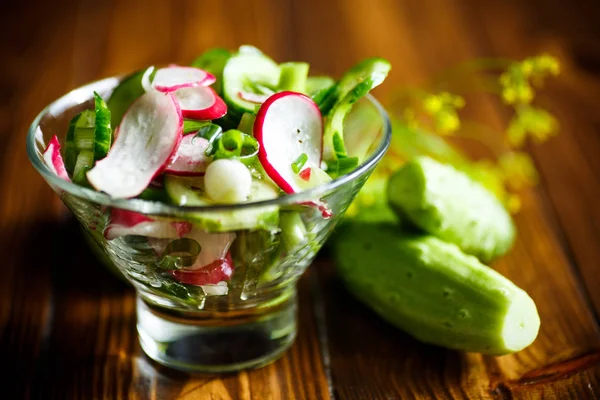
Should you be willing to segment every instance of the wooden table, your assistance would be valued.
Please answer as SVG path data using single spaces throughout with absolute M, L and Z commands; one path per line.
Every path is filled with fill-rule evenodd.
M 0 140 L 0 188 L 0 252 L 3 258 L 0 285 L 0 324 L 1 398 L 14 399 L 29 396 L 37 398 L 255 399 L 538 398 L 600 398 L 600 242 L 600 75 L 600 8 L 597 1 L 521 0 L 488 1 L 466 0 L 365 0 L 123 1 L 62 0 L 11 2 L 0 10 Z M 391 60 L 394 72 L 377 94 L 383 100 L 398 86 L 423 82 L 427 77 L 457 62 L 480 56 L 524 57 L 545 50 L 561 58 L 564 73 L 545 90 L 544 105 L 557 114 L 563 132 L 543 146 L 530 149 L 541 174 L 542 186 L 523 194 L 523 210 L 516 218 L 520 236 L 512 252 L 493 266 L 528 291 L 537 303 L 543 324 L 536 343 L 518 354 L 495 358 L 457 352 L 424 345 L 388 325 L 350 297 L 334 276 L 331 260 L 321 257 L 301 282 L 300 336 L 285 357 L 263 369 L 224 376 L 189 376 L 156 366 L 141 353 L 135 333 L 134 292 L 107 273 L 85 247 L 76 225 L 53 192 L 30 165 L 25 152 L 25 132 L 36 113 L 51 100 L 86 82 L 155 63 L 188 62 L 208 47 L 219 45 L 232 48 L 244 43 L 255 44 L 279 60 L 307 60 L 315 70 L 337 75 L 360 58 L 378 54 Z M 494 101 L 481 101 L 471 110 L 478 118 L 496 127 L 506 123 L 507 113 Z

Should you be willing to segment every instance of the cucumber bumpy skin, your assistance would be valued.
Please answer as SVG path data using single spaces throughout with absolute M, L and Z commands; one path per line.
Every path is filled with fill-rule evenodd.
M 389 204 L 401 217 L 405 216 L 417 227 L 448 242 L 458 245 L 464 252 L 476 256 L 485 263 L 506 253 L 512 246 L 515 236 L 515 227 L 509 214 L 495 197 L 482 186 L 451 166 L 440 163 L 428 157 L 417 157 L 395 172 L 389 180 L 387 194 Z
M 361 223 L 357 222 L 349 225 L 335 243 L 334 251 L 338 264 L 338 271 L 347 287 L 354 295 L 373 309 L 384 319 L 418 339 L 424 342 L 464 351 L 498 355 L 519 351 L 533 342 L 538 333 L 540 321 L 535 304 L 526 293 L 496 271 L 482 264 L 475 257 L 463 254 L 458 247 L 430 235 L 403 232 L 393 225 Z

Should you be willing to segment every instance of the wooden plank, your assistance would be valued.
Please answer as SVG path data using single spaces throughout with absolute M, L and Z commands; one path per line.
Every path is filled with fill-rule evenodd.
M 511 20 L 512 29 L 504 29 L 502 34 L 498 34 L 498 19 L 491 16 L 506 13 L 505 7 L 498 10 L 481 9 L 481 13 L 489 13 L 490 24 L 485 27 L 492 50 L 495 54 L 506 54 L 521 57 L 525 54 L 532 54 L 547 51 L 561 59 L 562 72 L 560 77 L 551 81 L 541 100 L 542 104 L 554 112 L 561 125 L 561 133 L 543 146 L 531 148 L 541 174 L 544 186 L 548 193 L 552 209 L 557 214 L 560 227 L 566 235 L 566 244 L 572 255 L 596 311 L 596 319 L 600 312 L 600 275 L 597 270 L 600 251 L 597 239 L 600 235 L 600 209 L 597 205 L 600 194 L 600 142 L 598 134 L 600 118 L 597 112 L 597 95 L 600 85 L 598 74 L 591 74 L 594 68 L 581 63 L 578 56 L 581 40 L 585 42 L 585 48 L 589 55 L 600 55 L 600 45 L 582 38 L 600 31 L 591 14 L 580 9 L 584 6 L 599 8 L 598 4 L 583 3 L 578 7 L 567 7 L 563 4 L 534 2 L 531 6 Z M 541 35 L 521 44 L 516 52 L 513 45 L 530 29 L 531 16 L 539 10 L 544 10 L 539 19 L 553 22 L 552 29 Z M 578 20 L 581 28 L 571 33 L 572 26 L 569 21 Z M 566 31 L 570 33 L 566 40 L 559 34 Z M 566 18 L 555 18 L 564 14 Z
M 322 275 L 332 366 L 332 377 L 336 394 L 343 398 L 375 398 L 399 396 L 468 398 L 499 394 L 493 390 L 497 382 L 511 381 L 551 364 L 566 362 L 596 349 L 599 344 L 598 329 L 560 242 L 557 237 L 539 196 L 534 193 L 523 193 L 523 211 L 516 218 L 520 235 L 514 250 L 506 257 L 494 264 L 497 269 L 531 294 L 538 306 L 542 321 L 540 336 L 531 347 L 517 354 L 498 358 L 466 356 L 420 344 L 376 319 L 366 309 L 349 299 L 326 272 Z M 341 2 L 327 3 L 327 14 L 341 13 L 351 24 L 355 33 L 344 37 L 345 47 L 335 50 L 337 63 L 345 64 L 375 52 L 390 59 L 394 68 L 383 94 L 397 82 L 415 82 L 459 61 L 491 54 L 477 38 L 478 32 L 468 27 L 472 19 L 482 17 L 472 13 L 473 2 L 458 3 L 441 1 L 427 2 L 429 13 L 419 2 L 403 1 L 394 6 L 385 0 L 379 0 L 366 5 L 359 1 L 351 2 L 345 10 Z M 489 100 L 484 99 L 471 106 L 470 115 L 498 127 L 505 125 L 505 118 Z M 310 29 L 303 29 L 300 35 L 306 42 L 330 47 L 343 40 L 336 34 L 338 26 L 332 26 L 330 39 L 320 40 L 323 34 Z M 497 25 L 495 31 L 505 33 L 513 14 L 518 14 L 519 8 L 513 3 L 500 20 L 492 12 L 480 23 L 487 24 L 493 18 L 502 22 L 502 29 Z M 594 383 L 593 374 L 582 373 L 580 387 Z M 538 392 L 519 386 L 514 395 L 533 396 Z M 518 40 L 512 36 L 513 47 L 526 40 L 527 35 L 521 35 Z M 568 383 L 562 380 L 556 387 L 563 387 Z M 357 332 L 351 336 L 345 332 Z

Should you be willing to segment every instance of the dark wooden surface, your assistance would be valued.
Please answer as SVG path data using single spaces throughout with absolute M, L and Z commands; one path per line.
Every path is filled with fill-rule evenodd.
M 523 0 L 484 1 L 472 0 L 378 0 L 128 1 L 56 0 L 3 3 L 0 13 L 0 188 L 0 269 L 0 398 L 211 399 L 349 399 L 444 398 L 568 399 L 600 398 L 600 205 L 600 43 L 599 5 L 597 1 Z M 28 163 L 24 143 L 26 129 L 37 112 L 50 101 L 85 82 L 155 63 L 186 62 L 210 46 L 234 47 L 244 43 L 255 44 L 279 60 L 306 60 L 318 71 L 336 75 L 363 56 L 382 55 L 394 65 L 391 77 L 377 93 L 383 100 L 401 85 L 417 84 L 454 63 L 481 56 L 522 57 L 545 50 L 561 58 L 564 73 L 546 89 L 543 101 L 561 120 L 562 134 L 543 146 L 530 149 L 543 179 L 541 186 L 524 194 L 522 212 L 516 217 L 520 236 L 513 251 L 493 266 L 529 292 L 538 305 L 543 327 L 535 344 L 518 354 L 495 358 L 425 346 L 383 322 L 348 295 L 335 278 L 330 259 L 320 258 L 301 282 L 300 334 L 289 354 L 263 369 L 216 377 L 193 376 L 172 372 L 151 362 L 141 353 L 135 334 L 134 293 L 96 263 L 59 200 Z M 481 120 L 496 126 L 506 123 L 507 114 L 492 101 L 480 101 L 469 111 Z

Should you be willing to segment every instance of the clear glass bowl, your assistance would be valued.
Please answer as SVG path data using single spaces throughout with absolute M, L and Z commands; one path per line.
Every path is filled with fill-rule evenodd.
M 387 115 L 377 101 L 370 97 L 357 103 L 346 121 L 345 133 L 350 154 L 360 155 L 365 161 L 353 172 L 312 190 L 267 201 L 234 205 L 202 207 L 185 207 L 134 199 L 113 199 L 106 195 L 61 179 L 44 164 L 42 154 L 46 144 L 55 133 L 63 144 L 70 119 L 79 112 L 93 107 L 93 90 L 107 99 L 121 78 L 108 78 L 74 90 L 46 107 L 33 121 L 27 137 L 27 150 L 31 162 L 80 222 L 84 231 L 137 290 L 137 325 L 141 346 L 148 356 L 162 364 L 185 371 L 220 372 L 259 367 L 277 359 L 292 343 L 296 334 L 296 282 L 314 258 L 351 202 L 389 146 L 391 131 Z M 148 232 L 148 236 L 126 235 L 107 240 L 104 233 L 111 214 L 115 210 L 128 210 L 166 223 L 181 222 L 193 230 L 184 234 L 184 239 L 164 238 L 164 232 Z M 180 276 L 198 265 L 197 260 L 212 252 L 227 251 L 235 268 L 231 279 L 213 285 L 195 285 Z M 200 253 L 185 248 L 191 243 L 200 245 Z M 316 204 L 324 205 L 332 215 L 328 218 Z M 183 249 L 176 247 L 183 242 Z

